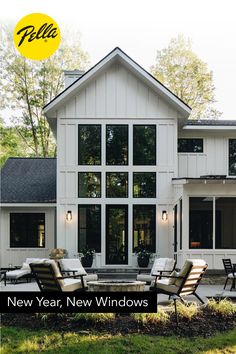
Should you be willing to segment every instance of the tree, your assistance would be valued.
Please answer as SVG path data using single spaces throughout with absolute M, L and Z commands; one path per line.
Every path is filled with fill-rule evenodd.
M 0 59 L 1 65 L 0 78 L 2 106 L 10 108 L 12 112 L 12 122 L 14 122 L 15 128 L 23 141 L 30 149 L 34 156 L 43 156 L 43 157 L 55 155 L 55 144 L 46 119 L 42 110 L 45 105 L 63 90 L 64 84 L 63 70 L 85 69 L 88 64 L 88 54 L 82 50 L 78 34 L 67 33 L 67 37 L 63 39 L 59 48 L 52 56 L 45 60 L 39 61 L 34 61 L 28 60 L 19 54 L 15 48 L 11 36 L 11 32 L 5 28 L 1 28 L 0 37 Z
M 213 82 L 213 73 L 208 69 L 207 64 L 200 59 L 192 50 L 191 41 L 186 39 L 181 35 L 172 39 L 171 40 L 167 48 L 157 52 L 156 63 L 151 68 L 152 74 L 162 83 L 168 87 L 171 91 L 192 108 L 191 119 L 210 118 L 217 118 L 222 114 L 212 106 L 215 101 L 214 93 L 215 89 Z
M 24 144 L 20 137 L 17 133 L 15 127 L 9 127 L 5 126 L 3 119 L 0 118 L 0 143 L 1 141 L 0 148 L 0 166 L 2 166 L 8 157 L 12 156 L 16 157 L 21 156 L 23 156 L 26 151 Z

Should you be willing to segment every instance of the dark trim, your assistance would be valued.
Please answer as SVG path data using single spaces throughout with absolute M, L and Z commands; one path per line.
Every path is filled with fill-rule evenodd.
M 106 171 L 105 174 L 105 187 L 106 197 L 107 199 L 111 199 L 118 198 L 116 199 L 122 198 L 127 199 L 125 198 L 129 198 L 129 172 L 125 171 Z M 124 197 L 109 197 L 107 194 L 107 175 L 110 174 L 119 174 L 117 173 L 122 173 L 127 175 L 127 195 Z
M 149 198 L 150 199 L 155 199 L 157 194 L 156 192 L 157 186 L 157 173 L 154 171 L 144 172 L 140 171 L 136 171 L 134 172 L 133 173 L 133 180 L 132 193 L 132 197 L 135 199 L 143 199 L 141 198 L 145 199 Z M 137 174 L 151 174 L 149 173 L 155 174 L 155 190 L 154 192 L 155 196 L 151 197 L 149 196 L 145 197 L 141 196 L 143 197 L 138 197 L 134 196 L 134 175 Z
M 156 253 L 157 241 L 156 243 L 157 229 L 156 210 L 156 204 L 135 204 L 135 202 L 132 206 L 132 213 L 133 211 L 132 219 L 133 223 L 132 228 L 132 238 L 133 244 L 132 249 L 133 247 L 133 253 L 135 253 L 134 244 L 134 220 L 135 222 L 134 213 L 134 208 L 137 206 L 150 206 L 154 207 L 155 216 L 154 218 L 155 222 L 154 235 L 154 246 L 153 244 L 154 251 L 150 251 L 153 253 Z
M 106 124 L 105 129 L 105 155 L 106 153 L 105 160 L 106 160 L 105 163 L 106 166 L 128 166 L 129 164 L 129 125 L 127 124 Z M 127 127 L 127 163 L 125 164 L 108 164 L 107 161 L 107 127 L 109 126 L 116 126 Z
M 102 197 L 102 174 L 99 170 L 98 172 L 92 171 L 79 171 L 78 174 L 78 198 L 81 199 L 89 198 L 93 199 L 97 199 Z M 85 173 L 98 174 L 100 175 L 100 196 L 94 197 L 85 196 L 85 197 L 79 195 L 79 190 L 80 180 L 79 176 L 81 173 Z
M 118 50 L 123 54 L 136 65 L 153 79 L 159 84 L 176 98 L 188 108 L 191 109 L 191 107 L 189 106 L 181 99 L 176 95 L 169 89 L 163 84 L 153 76 L 140 65 L 135 61 L 128 55 L 122 50 L 118 47 L 116 47 L 111 51 L 93 66 L 76 80 L 70 85 L 61 92 L 54 98 L 42 108 L 44 109 L 54 101 L 71 87 L 80 80 L 91 71 L 95 68 L 103 61 L 108 57 L 115 51 Z
M 99 207 L 100 211 L 100 246 L 98 251 L 94 248 L 96 252 L 97 253 L 101 253 L 101 244 L 102 226 L 102 208 L 101 204 L 96 204 L 90 203 L 92 204 L 79 204 L 78 207 L 78 226 L 77 224 L 78 229 L 77 242 L 78 240 L 77 247 L 78 252 L 81 252 L 80 245 L 80 219 L 79 217 L 80 211 L 79 209 L 93 206 L 92 207 L 96 206 Z
M 78 159 L 78 166 L 101 166 L 102 164 L 102 125 L 100 124 L 78 124 L 78 131 L 77 129 L 78 133 L 77 143 Z M 79 131 L 80 127 L 87 127 L 90 126 L 96 126 L 100 127 L 100 164 L 80 164 L 79 161 Z
M 156 124 L 133 124 L 133 134 L 132 138 L 133 148 L 133 153 L 132 160 L 133 166 L 156 166 L 157 164 L 157 133 Z M 138 127 L 139 126 L 145 127 L 147 126 L 151 126 L 155 128 L 155 163 L 150 165 L 151 164 L 135 164 L 134 161 L 134 127 Z
M 109 247 L 108 248 L 109 242 L 109 210 L 112 209 L 123 209 L 125 212 L 125 259 L 125 263 L 119 263 L 119 265 L 128 265 L 128 221 L 129 223 L 128 215 L 129 211 L 128 204 L 106 204 L 106 209 L 105 214 L 106 212 L 106 218 L 105 222 L 106 226 L 106 252 L 105 250 L 106 265 L 118 265 L 118 263 L 109 263 L 108 259 L 108 255 Z

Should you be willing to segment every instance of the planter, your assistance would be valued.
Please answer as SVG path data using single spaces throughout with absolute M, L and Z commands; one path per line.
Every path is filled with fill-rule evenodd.
M 86 256 L 88 257 L 83 257 L 81 258 L 81 262 L 83 267 L 87 267 L 87 268 L 92 266 L 93 260 L 93 256 L 89 257 L 91 256 Z
M 138 266 L 141 267 L 148 267 L 149 262 L 149 258 L 151 257 L 139 257 L 137 258 Z

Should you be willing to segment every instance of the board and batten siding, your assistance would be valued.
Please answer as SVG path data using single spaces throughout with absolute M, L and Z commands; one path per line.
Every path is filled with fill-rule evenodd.
M 131 203 L 150 204 L 157 204 L 157 246 L 158 254 L 164 256 L 172 256 L 172 226 L 171 221 L 165 224 L 161 222 L 161 210 L 168 210 L 171 216 L 173 195 L 172 184 L 172 178 L 177 176 L 177 120 L 179 113 L 163 98 L 159 96 L 142 81 L 134 75 L 121 64 L 116 63 L 111 65 L 94 78 L 89 81 L 82 87 L 78 88 L 76 95 L 57 111 L 57 135 L 58 149 L 57 172 L 57 245 L 68 250 L 70 256 L 74 256 L 77 252 L 78 224 L 77 216 L 79 200 L 78 195 L 78 171 L 100 171 L 102 175 L 102 198 L 83 199 L 82 203 L 102 205 L 102 213 L 105 213 L 105 176 L 106 171 L 118 170 L 116 166 L 106 166 L 105 159 L 105 132 L 106 124 L 129 124 L 129 166 L 120 166 L 119 170 L 129 172 L 129 181 L 132 181 L 132 171 L 153 171 L 153 166 L 132 166 L 132 130 L 133 124 L 155 124 L 157 137 L 157 165 L 154 169 L 157 173 L 157 199 L 148 201 L 143 199 L 132 199 L 131 187 L 129 190 L 129 198 L 109 201 L 118 204 L 129 204 L 129 210 L 131 215 Z M 102 124 L 102 166 L 78 166 L 78 124 Z M 102 254 L 96 255 L 95 266 L 104 266 L 105 241 L 102 239 Z M 67 210 L 72 210 L 72 222 L 68 223 L 65 217 Z M 129 237 L 131 237 L 132 216 L 129 215 Z M 102 225 L 102 238 L 105 231 L 105 225 Z M 132 253 L 130 245 L 129 254 L 131 259 Z
M 178 177 L 199 177 L 203 175 L 228 175 L 228 144 L 229 136 L 211 136 L 200 136 L 199 133 L 192 136 L 193 137 L 202 137 L 204 141 L 204 148 L 203 153 L 178 153 Z M 190 138 L 191 136 L 188 135 L 184 136 L 180 135 L 183 137 Z

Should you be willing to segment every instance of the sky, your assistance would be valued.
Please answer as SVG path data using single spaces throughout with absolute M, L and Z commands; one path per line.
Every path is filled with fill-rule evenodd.
M 215 107 L 223 113 L 222 119 L 236 119 L 235 95 L 236 71 L 236 22 L 235 18 L 236 4 L 235 0 L 148 0 L 82 0 L 2 0 L 0 11 L 0 23 L 6 23 L 10 22 L 14 25 L 25 15 L 36 12 L 42 12 L 52 17 L 58 24 L 62 33 L 69 28 L 78 30 L 81 34 L 82 49 L 89 53 L 91 65 L 93 65 L 115 47 L 118 46 L 147 70 L 150 71 L 150 66 L 155 64 L 156 52 L 167 46 L 171 38 L 181 34 L 192 40 L 193 50 L 208 66 L 213 72 L 214 79 L 216 103 Z

